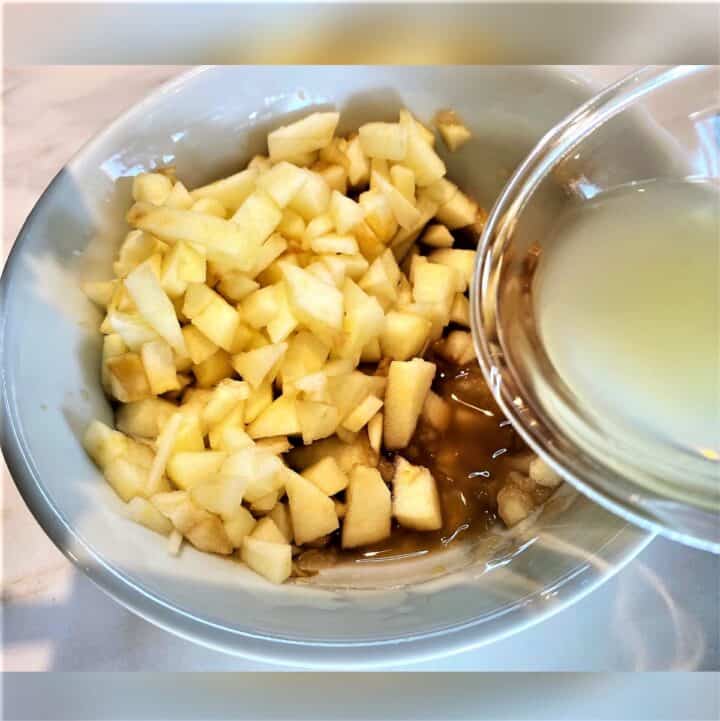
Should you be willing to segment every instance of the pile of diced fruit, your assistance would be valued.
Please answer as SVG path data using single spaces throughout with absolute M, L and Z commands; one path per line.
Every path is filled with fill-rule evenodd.
M 316 112 L 268 134 L 268 156 L 256 156 L 244 171 L 189 192 L 169 167 L 134 177 L 130 227 L 114 265 L 115 280 L 84 284 L 87 295 L 107 311 L 103 321 L 102 384 L 116 404 L 115 430 L 96 420 L 87 429 L 84 446 L 128 508 L 130 518 L 168 537 L 171 551 L 177 553 L 184 539 L 200 550 L 239 557 L 248 567 L 279 584 L 293 573 L 293 558 L 304 548 L 321 545 L 336 532 L 343 548 L 357 548 L 388 538 L 393 522 L 418 531 L 438 530 L 443 521 L 436 483 L 430 471 L 398 457 L 389 488 L 377 468 L 383 452 L 402 450 L 410 442 L 421 414 L 432 414 L 435 365 L 422 359 L 425 350 L 453 323 L 446 345 L 459 364 L 474 358 L 468 328 L 468 291 L 475 251 L 453 248 L 455 229 L 482 226 L 484 213 L 447 178 L 445 165 L 434 149 L 434 134 L 404 109 L 396 123 L 372 122 L 345 138 L 335 136 L 338 112 Z M 451 151 L 470 138 L 469 130 L 451 113 L 442 113 L 435 122 Z

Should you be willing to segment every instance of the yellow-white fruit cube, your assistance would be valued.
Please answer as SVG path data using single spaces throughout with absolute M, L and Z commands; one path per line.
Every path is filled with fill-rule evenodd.
M 316 486 L 324 493 L 328 496 L 333 496 L 346 488 L 349 482 L 347 475 L 340 467 L 335 458 L 331 456 L 327 456 L 305 469 L 301 475 Z
M 268 134 L 268 148 L 270 160 L 276 162 L 283 160 L 290 160 L 299 154 L 308 153 L 323 148 L 331 142 L 339 120 L 339 112 L 316 112 L 288 125 L 282 126 Z
M 415 204 L 415 180 L 413 172 L 410 169 L 398 164 L 393 166 L 390 171 L 391 182 L 400 193 L 411 203 Z
M 415 228 L 420 218 L 420 211 L 390 182 L 378 173 L 374 172 L 372 176 L 373 181 L 378 191 L 384 195 L 388 202 L 395 218 L 400 226 L 405 229 Z
M 287 207 L 296 212 L 307 222 L 327 211 L 329 205 L 331 193 L 331 189 L 324 177 L 318 173 L 305 169 L 307 178 L 305 183 Z
M 289 542 L 284 536 L 277 526 L 274 520 L 268 516 L 258 521 L 250 534 L 250 538 L 273 543 L 285 544 Z
M 185 452 L 177 453 L 169 459 L 166 469 L 169 478 L 179 489 L 188 490 L 197 484 L 210 482 L 215 479 L 222 465 L 227 457 L 227 453 L 218 451 L 199 451 L 197 452 Z
M 428 342 L 432 323 L 426 318 L 412 313 L 396 311 L 390 311 L 385 318 L 385 324 L 380 337 L 380 345 L 383 356 L 399 361 L 405 361 L 415 356 L 422 354 L 423 349 Z
M 353 548 L 378 542 L 388 537 L 391 531 L 392 500 L 390 492 L 377 469 L 359 465 L 352 469 L 346 493 L 347 509 L 342 528 L 342 548 Z
M 261 246 L 270 236 L 282 219 L 282 212 L 276 203 L 264 190 L 256 189 L 243 203 L 233 215 L 231 221 L 238 227 L 244 238 L 247 245 L 251 247 Z
M 459 293 L 454 298 L 450 313 L 450 321 L 469 328 L 470 326 L 470 314 L 469 301 L 466 295 Z
M 151 391 L 141 358 L 137 353 L 127 353 L 108 359 L 105 364 L 108 374 L 112 396 L 123 403 L 141 400 L 151 395 Z
M 271 582 L 277 584 L 282 584 L 290 575 L 292 571 L 292 550 L 289 544 L 280 544 L 254 539 L 248 536 L 244 539 L 241 552 L 241 558 L 248 567 Z
M 191 191 L 190 195 L 194 201 L 206 198 L 211 198 L 220 202 L 229 213 L 234 213 L 254 190 L 258 174 L 257 169 L 249 168 L 231 176 L 219 180 Z
M 227 535 L 234 548 L 239 548 L 243 545 L 243 540 L 251 533 L 256 524 L 256 521 L 250 512 L 244 507 L 240 506 L 232 517 L 223 521 L 224 528 Z
M 442 248 L 433 251 L 427 258 L 432 263 L 438 263 L 454 269 L 457 274 L 457 292 L 464 293 L 468 288 L 472 280 L 475 265 L 476 253 L 474 250 L 469 250 L 450 248 Z
M 129 501 L 127 508 L 129 516 L 133 521 L 153 531 L 162 535 L 168 535 L 173 529 L 172 523 L 161 513 L 157 509 L 151 502 L 144 498 L 137 496 Z
M 185 296 L 183 312 L 200 331 L 210 340 L 224 350 L 231 350 L 240 319 L 236 310 L 217 293 L 203 284 L 190 284 Z
M 313 252 L 319 254 L 332 254 L 337 253 L 351 255 L 359 252 L 357 240 L 351 235 L 327 234 L 313 239 L 310 243 L 310 247 Z
M 544 461 L 540 457 L 536 457 L 531 460 L 529 467 L 529 477 L 539 485 L 552 488 L 556 487 L 562 482 L 562 478 Z
M 141 173 L 133 178 L 132 195 L 134 200 L 148 202 L 156 206 L 162 205 L 167 199 L 173 187 L 172 181 L 167 177 L 159 173 Z
M 277 503 L 268 515 L 268 518 L 272 519 L 283 537 L 286 543 L 291 543 L 294 537 L 294 533 L 292 525 L 292 521 L 288 505 L 284 503 Z
M 471 132 L 460 119 L 454 111 L 439 111 L 435 118 L 434 123 L 447 147 L 453 153 L 466 143 L 472 136 Z
M 298 423 L 303 442 L 307 445 L 317 440 L 328 437 L 336 431 L 339 421 L 338 409 L 334 405 L 310 400 L 295 400 L 295 410 Z
M 247 432 L 252 439 L 282 435 L 290 435 L 302 433 L 296 410 L 294 398 L 284 396 L 280 396 L 267 407 L 247 428 Z
M 388 198 L 377 189 L 366 191 L 360 194 L 358 201 L 365 214 L 365 221 L 381 243 L 386 243 L 393 237 L 398 228 L 398 224 Z
M 299 545 L 313 541 L 336 530 L 339 525 L 333 501 L 313 483 L 288 468 L 284 473 L 286 489 L 294 533 L 295 543 Z
M 140 355 L 152 395 L 159 395 L 171 390 L 175 390 L 179 388 L 173 352 L 168 343 L 163 340 L 158 340 L 143 344 Z
M 460 191 L 457 191 L 450 200 L 440 206 L 435 216 L 440 222 L 445 224 L 450 230 L 465 227 L 471 225 L 475 222 L 478 211 L 478 206 L 476 202 Z
M 274 165 L 271 170 L 261 176 L 257 182 L 258 187 L 264 189 L 279 208 L 285 208 L 297 194 L 308 179 L 307 174 L 300 168 L 284 160 Z
M 414 172 L 416 185 L 422 187 L 427 186 L 441 178 L 446 174 L 446 167 L 442 160 L 423 136 L 413 121 L 406 117 L 400 119 L 400 125 L 405 128 L 407 135 L 407 144 L 406 153 L 402 163 Z
M 373 158 L 382 158 L 396 162 L 404 160 L 407 150 L 407 132 L 399 123 L 369 122 L 359 128 L 359 135 L 360 145 L 364 155 Z
M 384 441 L 387 448 L 393 450 L 404 448 L 409 444 L 416 427 L 418 419 L 435 374 L 436 365 L 415 357 L 412 361 L 393 361 L 390 365 L 385 396 Z
M 264 382 L 272 382 L 276 376 L 283 358 L 288 348 L 288 344 L 285 342 L 266 346 L 233 356 L 232 361 L 234 369 L 256 390 Z M 280 435 L 280 431 L 273 435 Z
M 372 395 L 367 397 L 353 410 L 348 415 L 342 423 L 343 428 L 351 432 L 357 432 L 363 428 L 375 415 L 383 405 L 383 401 Z
M 454 242 L 454 238 L 446 226 L 441 224 L 432 224 L 427 227 L 421 238 L 421 242 L 429 246 L 437 248 L 450 248 Z
M 163 399 L 157 398 L 147 398 L 142 400 L 121 405 L 116 411 L 115 420 L 116 428 L 123 433 L 144 438 L 156 438 L 165 423 L 178 409 L 175 405 Z
M 400 524 L 404 527 L 420 531 L 428 531 L 439 530 L 442 526 L 442 514 L 439 496 L 435 480 L 427 468 L 412 465 L 403 458 L 398 456 L 396 463 L 396 468 L 392 483 L 393 487 L 393 514 Z
M 356 187 L 368 184 L 370 176 L 370 161 L 363 151 L 360 142 L 359 135 L 348 141 L 345 153 L 349 162 L 347 170 L 349 183 L 354 187 Z
M 339 290 L 321 281 L 298 267 L 288 264 L 282 264 L 282 269 L 288 299 L 291 308 L 296 317 L 312 331 L 322 337 L 342 329 L 343 315 L 343 297 Z

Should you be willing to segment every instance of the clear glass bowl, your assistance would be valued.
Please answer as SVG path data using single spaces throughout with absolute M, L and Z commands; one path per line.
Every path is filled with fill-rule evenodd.
M 720 552 L 720 465 L 717 454 L 702 454 L 679 444 L 669 443 L 641 424 L 619 427 L 608 416 L 584 405 L 551 361 L 539 328 L 533 275 L 553 241 L 553 224 L 562 211 L 589 201 L 600 193 L 624 185 L 655 179 L 702 179 L 717 183 L 720 169 L 720 67 L 685 66 L 670 68 L 644 67 L 592 98 L 545 135 L 509 181 L 493 209 L 483 233 L 473 289 L 472 308 L 474 338 L 480 362 L 499 403 L 526 441 L 579 490 L 621 517 L 696 547 Z M 707 288 L 709 303 L 716 303 L 718 289 Z M 709 388 L 720 404 L 718 389 Z M 680 368 L 676 382 L 683 383 Z

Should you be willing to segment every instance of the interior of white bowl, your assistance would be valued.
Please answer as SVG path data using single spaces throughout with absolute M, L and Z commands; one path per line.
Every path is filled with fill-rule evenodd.
M 584 593 L 642 548 L 649 538 L 570 490 L 563 488 L 532 523 L 427 560 L 340 569 L 315 581 L 274 587 L 238 564 L 186 548 L 178 559 L 168 556 L 162 538 L 126 519 L 121 503 L 86 456 L 78 439 L 90 418 L 111 419 L 111 411 L 99 385 L 100 316 L 79 290 L 80 280 L 109 278 L 112 256 L 126 230 L 123 215 L 130 203 L 130 175 L 171 162 L 189 187 L 237 170 L 264 147 L 266 131 L 313 108 L 337 107 L 342 113 L 341 132 L 371 119 L 393 119 L 404 105 L 426 121 L 442 106 L 457 109 L 475 135 L 463 152 L 446 157 L 450 176 L 488 208 L 515 167 L 543 133 L 592 93 L 580 78 L 560 71 L 527 68 L 237 67 L 196 71 L 159 90 L 95 138 L 53 181 L 28 219 L 7 265 L 2 286 L 3 449 L 12 473 L 29 506 L 52 539 L 110 594 L 145 617 L 173 631 L 223 649 L 265 659 L 314 664 L 342 662 L 360 665 L 436 654 L 487 641 L 550 614 Z

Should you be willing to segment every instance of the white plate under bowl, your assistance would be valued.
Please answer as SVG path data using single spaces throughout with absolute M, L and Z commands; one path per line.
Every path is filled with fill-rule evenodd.
M 202 644 L 255 659 L 311 667 L 373 667 L 436 657 L 490 642 L 546 618 L 585 595 L 636 555 L 652 538 L 564 487 L 532 524 L 420 561 L 342 569 L 308 583 L 272 586 L 240 565 L 186 548 L 178 559 L 167 556 L 162 538 L 124 518 L 122 505 L 83 451 L 78 438 L 91 418 L 111 419 L 110 407 L 99 385 L 100 317 L 78 288 L 81 280 L 111 277 L 111 258 L 127 228 L 122 217 L 130 202 L 130 175 L 172 162 L 189 188 L 238 169 L 263 147 L 267 131 L 314 108 L 336 107 L 342 112 L 341 133 L 369 120 L 394 119 L 403 105 L 427 121 L 442 106 L 456 109 L 472 129 L 475 137 L 461 153 L 446 157 L 450 176 L 488 208 L 517 164 L 546 131 L 594 91 L 580 76 L 559 70 L 517 67 L 353 67 L 228 67 L 196 70 L 160 88 L 88 143 L 51 183 L 26 221 L 5 268 L 0 289 L 1 318 L 2 442 L 6 461 L 27 504 L 55 544 L 114 599 L 153 623 Z

